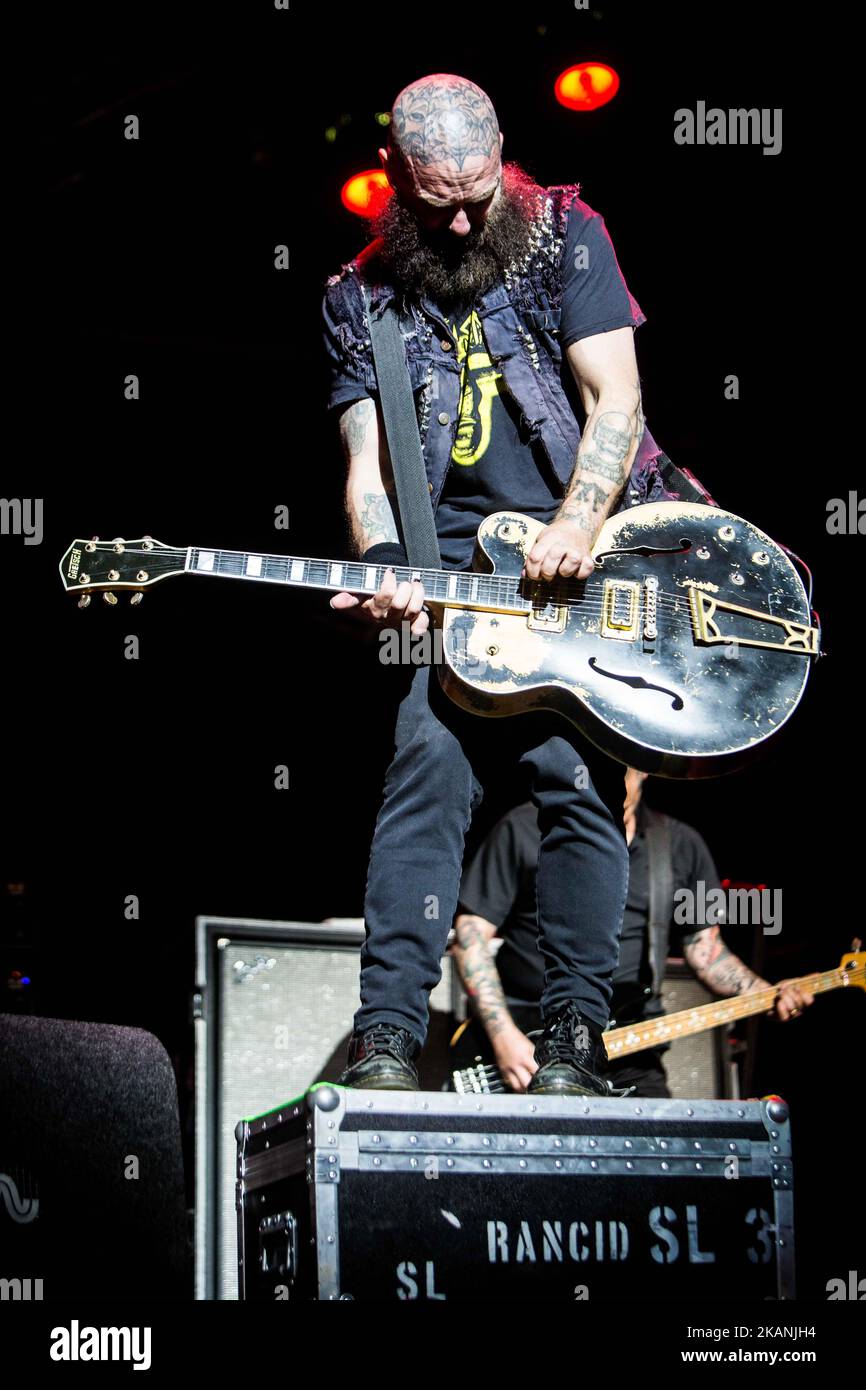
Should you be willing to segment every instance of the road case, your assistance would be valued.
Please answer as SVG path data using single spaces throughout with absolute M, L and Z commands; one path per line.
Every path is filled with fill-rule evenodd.
M 245 1300 L 564 1300 L 789 1299 L 794 1296 L 793 1185 L 788 1106 L 778 1097 L 759 1102 L 545 1097 L 361 1090 L 323 1084 L 265 1115 L 239 1122 L 237 1190 L 239 1294 Z

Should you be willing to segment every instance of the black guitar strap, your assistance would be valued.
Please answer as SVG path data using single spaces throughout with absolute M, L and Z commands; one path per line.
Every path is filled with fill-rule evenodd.
M 659 995 L 664 975 L 668 945 L 669 929 L 674 903 L 674 884 L 671 831 L 669 818 L 661 813 L 647 809 L 645 830 L 649 869 L 649 902 L 648 951 L 653 993 Z
M 372 314 L 368 286 L 362 284 L 371 334 L 371 343 L 395 484 L 403 542 L 410 565 L 420 568 L 441 569 L 441 561 L 412 391 L 398 315 L 392 300 L 378 316 Z
M 718 504 L 705 487 L 689 469 L 675 465 L 663 451 L 658 454 L 656 461 L 665 486 L 668 490 L 676 493 L 681 501 L 689 501 L 717 507 Z

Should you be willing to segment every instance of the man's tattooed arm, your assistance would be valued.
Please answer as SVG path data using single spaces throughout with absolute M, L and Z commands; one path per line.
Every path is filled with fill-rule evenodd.
M 339 429 L 348 468 L 346 491 L 346 515 L 355 555 L 359 556 L 376 543 L 398 541 L 399 537 L 390 500 L 383 479 L 383 473 L 390 477 L 390 467 L 386 447 L 381 444 L 376 408 L 373 401 L 367 398 L 352 403 L 340 414 Z
M 712 926 L 700 932 L 683 946 L 685 959 L 700 980 L 716 995 L 730 997 L 770 987 L 769 983 L 753 973 L 740 958 L 736 957 L 724 943 L 718 926 Z
M 383 493 L 365 492 L 360 500 L 361 511 L 354 515 L 355 524 L 353 530 L 359 556 L 375 544 L 390 541 L 397 542 L 399 538 L 388 496 Z
M 366 398 L 350 404 L 340 417 L 340 432 L 346 454 L 350 458 L 362 454 L 367 438 L 370 424 L 375 421 L 375 407 L 372 399 Z
M 556 519 L 572 520 L 594 538 L 625 483 L 644 432 L 644 420 L 639 382 L 635 381 L 631 389 L 633 398 L 627 408 L 612 409 L 608 399 L 599 399 L 588 418 L 578 451 L 575 469 Z
M 483 920 L 468 914 L 459 914 L 455 923 L 456 942 L 453 951 L 462 980 L 468 994 L 474 1001 L 478 1015 L 491 1041 L 500 1033 L 515 1026 L 507 1007 L 495 962 L 489 950 Z

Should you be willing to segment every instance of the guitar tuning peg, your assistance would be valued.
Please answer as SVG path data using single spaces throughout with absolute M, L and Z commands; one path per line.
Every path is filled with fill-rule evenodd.
M 105 591 L 103 594 L 103 600 L 108 604 L 112 606 L 117 604 L 118 600 L 115 594 L 110 591 Z
M 136 606 L 141 603 L 143 596 L 143 592 L 135 592 L 130 599 L 130 606 Z
M 91 604 L 91 594 L 83 594 L 79 600 L 77 606 L 80 609 L 85 609 Z

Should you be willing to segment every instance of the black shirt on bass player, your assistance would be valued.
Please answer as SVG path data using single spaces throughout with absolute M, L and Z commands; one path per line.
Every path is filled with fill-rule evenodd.
M 536 907 L 536 873 L 540 840 L 536 809 L 531 802 L 516 807 L 498 822 L 463 873 L 458 911 L 476 914 L 495 925 L 503 941 L 496 955 L 496 965 L 507 1002 L 539 1004 L 543 992 L 544 964 L 538 946 Z M 636 830 L 629 846 L 629 885 L 620 943 L 620 961 L 613 978 L 615 1007 L 623 1007 L 651 982 L 648 957 L 649 863 L 643 802 L 638 804 Z M 697 881 L 704 881 L 707 893 L 720 887 L 715 865 L 703 838 L 691 826 L 671 819 L 671 846 L 674 890 L 685 887 L 694 891 Z M 695 934 L 695 928 L 670 923 L 670 954 L 680 954 L 683 940 Z M 642 1010 L 644 1017 L 662 1013 L 659 997 L 651 999 Z

